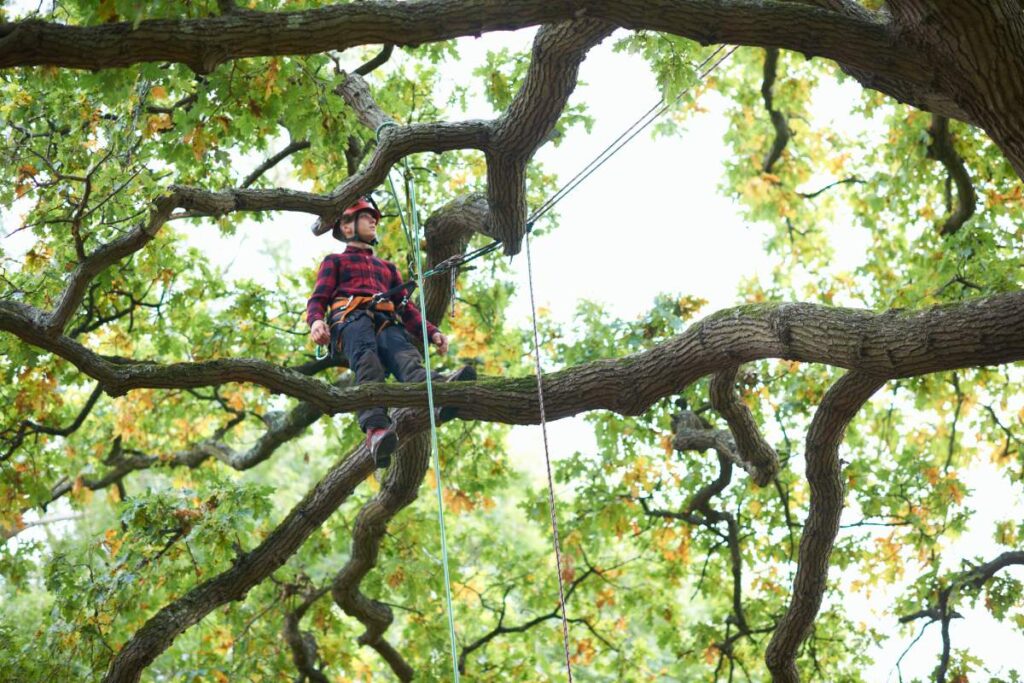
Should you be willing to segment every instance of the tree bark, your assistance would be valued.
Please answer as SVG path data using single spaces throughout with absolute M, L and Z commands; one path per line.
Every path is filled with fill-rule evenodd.
M 898 310 L 881 313 L 804 303 L 750 305 L 724 310 L 695 324 L 685 332 L 649 350 L 623 358 L 599 360 L 545 375 L 545 408 L 550 419 L 558 419 L 589 410 L 610 410 L 627 415 L 640 414 L 657 400 L 672 395 L 699 378 L 737 364 L 765 358 L 778 358 L 831 365 L 890 379 L 959 368 L 1002 364 L 1024 359 L 1024 291 L 910 312 Z M 48 336 L 38 310 L 12 301 L 0 301 L 0 330 L 11 332 L 26 342 L 59 355 L 102 384 L 106 392 L 117 396 L 137 388 L 190 388 L 248 381 L 308 402 L 327 414 L 353 411 L 373 404 L 394 407 L 426 407 L 427 399 L 424 384 L 368 384 L 343 390 L 267 362 L 253 359 L 228 359 L 165 365 L 101 356 L 65 336 Z M 540 418 L 534 377 L 437 385 L 435 401 L 460 408 L 461 417 L 512 424 L 536 424 Z

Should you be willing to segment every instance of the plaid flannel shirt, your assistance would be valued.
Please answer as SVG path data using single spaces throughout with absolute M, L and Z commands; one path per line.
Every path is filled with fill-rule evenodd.
M 335 299 L 352 295 L 371 296 L 388 290 L 404 281 L 398 269 L 392 262 L 376 257 L 370 249 L 354 249 L 350 248 L 341 253 L 326 255 L 320 266 L 314 291 L 307 303 L 307 324 L 311 325 L 317 320 L 323 320 L 330 305 Z M 418 309 L 410 300 L 402 310 L 398 308 L 405 295 L 403 291 L 391 297 L 407 331 L 415 338 L 422 341 L 422 316 Z M 438 328 L 427 320 L 428 339 L 438 332 Z

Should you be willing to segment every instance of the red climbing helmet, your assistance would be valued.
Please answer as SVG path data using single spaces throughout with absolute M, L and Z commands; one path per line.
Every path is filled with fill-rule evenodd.
M 380 211 L 373 200 L 371 196 L 362 196 L 354 203 L 345 209 L 342 214 L 342 221 L 344 222 L 351 216 L 361 211 L 368 211 L 379 221 L 381 217 Z
M 342 214 L 342 218 L 335 224 L 332 230 L 332 236 L 340 241 L 346 242 L 351 240 L 345 239 L 341 229 L 341 224 L 351 219 L 361 212 L 368 212 L 379 222 L 381 218 L 381 214 L 376 204 L 371 195 L 366 195 L 358 198 L 357 201 L 345 209 Z M 376 245 L 376 239 L 369 242 Z

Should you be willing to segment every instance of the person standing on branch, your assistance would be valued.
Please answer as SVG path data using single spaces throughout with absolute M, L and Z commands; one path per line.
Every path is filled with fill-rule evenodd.
M 401 289 L 387 298 L 374 297 L 402 285 L 403 279 L 395 264 L 375 256 L 373 247 L 377 244 L 377 230 L 381 215 L 372 197 L 361 198 L 346 209 L 332 231 L 333 237 L 347 244 L 344 252 L 326 255 L 320 266 L 314 291 L 307 303 L 307 319 L 312 340 L 317 344 L 328 346 L 331 354 L 344 353 L 358 383 L 384 381 L 389 372 L 402 382 L 421 382 L 427 379 L 420 352 L 412 345 L 410 336 L 422 343 L 422 314 Z M 359 427 L 367 434 L 366 443 L 378 467 L 387 467 L 398 444 L 398 437 L 384 407 L 373 407 L 358 412 Z M 429 340 L 443 356 L 448 351 L 448 338 L 429 321 L 426 326 Z M 449 380 L 475 379 L 475 369 L 465 366 L 451 376 Z M 439 417 L 442 421 L 454 417 L 454 409 L 441 408 Z

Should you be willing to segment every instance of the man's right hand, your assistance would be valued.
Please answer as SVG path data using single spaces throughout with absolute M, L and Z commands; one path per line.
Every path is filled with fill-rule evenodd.
M 328 327 L 323 320 L 315 320 L 310 329 L 310 336 L 316 344 L 327 346 L 330 342 L 330 335 Z

